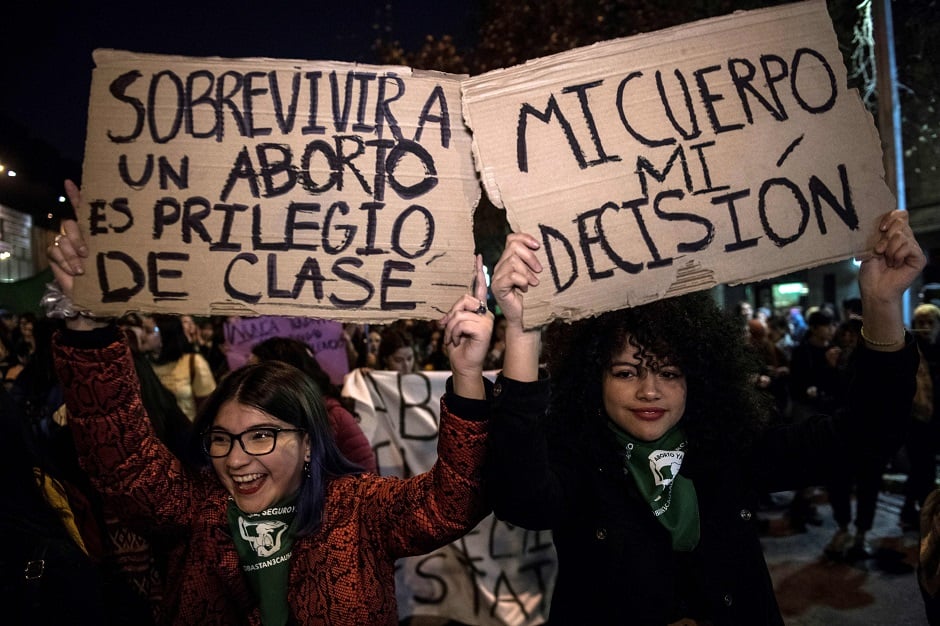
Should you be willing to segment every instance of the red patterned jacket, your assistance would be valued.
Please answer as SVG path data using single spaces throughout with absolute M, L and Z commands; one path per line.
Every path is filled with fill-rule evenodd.
M 129 524 L 170 537 L 173 545 L 168 556 L 164 612 L 168 624 L 261 624 L 257 603 L 242 574 L 226 518 L 228 495 L 211 469 L 195 474 L 186 470 L 156 437 L 141 405 L 135 370 L 128 350 L 110 328 L 91 332 L 61 332 L 55 346 L 57 371 L 64 386 L 76 446 L 82 464 L 97 488 Z M 290 566 L 288 600 L 295 623 L 352 626 L 398 624 L 393 564 L 400 557 L 428 552 L 461 537 L 488 513 L 480 486 L 481 467 L 485 452 L 487 424 L 484 420 L 462 419 L 451 413 L 447 405 L 459 406 L 466 417 L 482 417 L 487 403 L 449 395 L 442 399 L 438 461 L 429 472 L 407 479 L 369 475 L 336 478 L 328 484 L 324 514 L 320 530 L 295 542 Z

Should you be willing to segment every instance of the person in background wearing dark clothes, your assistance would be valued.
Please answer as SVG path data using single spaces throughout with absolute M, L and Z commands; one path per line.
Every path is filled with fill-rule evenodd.
M 866 346 L 859 348 L 851 402 L 843 413 L 765 428 L 768 399 L 753 386 L 753 362 L 741 337 L 741 322 L 719 310 L 707 292 L 683 295 L 550 328 L 557 332 L 548 348 L 550 378 L 539 375 L 540 330 L 522 327 L 524 296 L 546 266 L 538 238 L 525 234 L 511 234 L 492 278 L 492 292 L 508 323 L 503 369 L 495 384 L 485 485 L 498 519 L 532 530 L 551 529 L 558 557 L 558 573 L 551 604 L 550 624 L 652 624 L 689 623 L 727 625 L 783 624 L 761 545 L 756 511 L 760 494 L 824 483 L 835 469 L 860 457 L 887 457 L 902 444 L 910 417 L 918 357 L 912 338 L 904 331 L 902 296 L 927 262 L 908 225 L 907 211 L 893 211 L 882 216 L 858 275 L 864 305 Z
M 12 339 L 14 346 L 25 344 L 28 348 L 29 354 L 34 351 L 36 346 L 34 334 L 34 326 L 37 320 L 36 314 L 32 312 L 25 312 L 19 316 L 17 325 L 12 332 Z
M 916 307 L 913 314 L 912 329 L 921 354 L 923 370 L 919 372 L 917 393 L 914 406 L 914 418 L 906 447 L 909 469 L 908 476 L 904 486 L 905 499 L 900 514 L 900 524 L 906 529 L 919 529 L 919 512 L 923 507 L 928 494 L 936 487 L 937 466 L 936 458 L 940 444 L 940 403 L 937 399 L 937 394 L 940 389 L 940 308 L 933 304 L 925 303 Z
M 224 328 L 225 318 L 221 316 L 213 316 L 197 320 L 199 337 L 198 342 L 198 350 L 209 364 L 214 378 L 218 382 L 228 371 L 228 364 L 225 352 L 224 335 Z
M 769 329 L 766 322 L 757 318 L 748 321 L 748 344 L 761 361 L 762 366 L 758 373 L 757 384 L 758 388 L 763 389 L 773 397 L 776 411 L 774 419 L 781 420 L 786 416 L 789 404 L 789 395 L 788 378 L 789 374 L 788 359 L 780 349 L 769 337 Z
M 794 348 L 790 361 L 789 380 L 791 401 L 790 406 L 790 420 L 799 423 L 816 414 L 830 414 L 838 408 L 841 395 L 842 379 L 837 367 L 840 349 L 832 345 L 835 327 L 833 318 L 826 310 L 821 308 L 810 313 L 807 319 L 807 330 L 799 344 Z M 821 525 L 822 521 L 811 499 L 816 487 L 808 487 L 795 493 L 788 511 L 789 524 L 795 532 L 806 532 L 806 524 Z
M 20 315 L 12 334 L 14 360 L 5 371 L 3 381 L 8 388 L 23 371 L 32 359 L 36 349 L 36 341 L 34 331 L 37 319 L 34 313 L 28 312 Z
M 802 341 L 794 348 L 790 362 L 790 386 L 793 405 L 791 412 L 794 421 L 800 421 L 820 412 L 827 413 L 837 407 L 841 396 L 842 378 L 837 366 L 840 349 L 832 343 L 835 330 L 834 319 L 825 310 L 816 310 L 807 317 L 808 329 Z
M 40 439 L 50 439 L 58 429 L 65 425 L 64 401 L 61 386 L 54 372 L 51 346 L 53 333 L 61 326 L 61 322 L 57 320 L 42 319 L 32 324 L 36 347 L 31 358 L 26 362 L 18 376 L 8 385 L 11 397 L 26 420 L 33 433 Z
M 90 626 L 109 623 L 102 591 L 103 579 L 93 556 L 88 553 L 96 547 L 87 545 L 79 531 L 81 510 L 91 508 L 78 490 L 62 477 L 36 443 L 36 436 L 7 392 L 0 388 L 0 440 L 5 444 L 1 462 L 5 489 L 4 506 L 0 508 L 0 529 L 5 543 L 0 555 L 0 601 L 3 607 L 3 622 L 10 624 L 81 624 Z
M 836 560 L 846 559 L 854 561 L 872 556 L 872 549 L 867 540 L 867 533 L 873 526 L 878 498 L 886 460 L 878 458 L 864 458 L 840 469 L 826 485 L 827 492 L 837 530 L 824 549 L 824 555 Z M 836 330 L 833 343 L 839 350 L 836 366 L 842 380 L 839 396 L 835 402 L 838 407 L 846 405 L 850 400 L 847 396 L 858 346 L 862 343 L 861 332 L 864 320 L 859 316 L 853 316 L 840 323 Z M 852 505 L 853 493 L 855 501 L 854 535 L 849 528 L 852 517 Z

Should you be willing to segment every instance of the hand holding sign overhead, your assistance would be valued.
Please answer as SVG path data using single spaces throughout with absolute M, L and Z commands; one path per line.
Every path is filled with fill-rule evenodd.
M 514 233 L 507 237 L 505 247 L 494 272 L 491 288 L 495 298 L 507 321 L 506 334 L 506 346 L 503 363 L 503 373 L 506 377 L 522 382 L 537 381 L 541 341 L 539 328 L 527 331 L 524 326 L 525 300 L 531 288 L 539 286 L 543 267 L 538 257 L 540 247 L 537 238 L 525 233 Z
M 73 300 L 75 278 L 84 275 L 89 254 L 89 250 L 78 223 L 74 220 L 64 219 L 60 225 L 60 231 L 46 248 L 47 258 L 58 288 L 53 288 L 43 298 L 43 305 L 49 317 L 64 317 L 69 328 L 81 330 L 102 326 L 103 323 L 93 319 L 83 307 L 76 306 Z M 73 207 L 79 206 L 81 200 L 78 188 L 72 180 L 65 180 L 65 192 Z
M 884 210 L 895 204 L 884 182 L 879 139 L 870 116 L 855 93 L 847 88 L 842 57 L 824 2 L 813 0 L 706 20 L 661 31 L 589 46 L 467 79 L 462 86 L 465 118 L 473 130 L 474 151 L 489 198 L 506 209 L 511 229 L 538 237 L 547 269 L 543 280 L 526 295 L 526 326 L 538 326 L 556 317 L 574 319 L 726 283 L 751 281 L 850 257 L 866 249 L 866 236 Z
M 905 328 L 902 307 L 904 293 L 917 278 L 926 264 L 925 254 L 915 239 L 910 227 L 906 211 L 896 210 L 882 215 L 873 236 L 872 252 L 863 259 L 858 278 L 862 303 L 863 325 L 862 336 L 871 349 L 885 351 L 899 351 L 904 344 Z
M 454 389 L 459 396 L 485 399 L 485 391 L 482 383 L 483 365 L 490 343 L 493 327 L 493 315 L 486 310 L 486 283 L 481 254 L 475 257 L 475 268 L 472 293 L 468 293 L 458 300 L 440 322 L 444 329 L 443 343 L 446 347 L 454 379 Z
M 299 315 L 369 322 L 401 318 L 437 319 L 467 287 L 464 281 L 473 263 L 472 212 L 480 193 L 472 161 L 469 135 L 460 116 L 460 76 L 337 62 L 261 59 L 189 58 L 98 50 L 92 85 L 83 186 L 83 203 L 78 209 L 93 255 L 87 278 L 78 281 L 76 296 L 86 307 L 100 313 L 119 314 L 129 309 L 185 313 Z

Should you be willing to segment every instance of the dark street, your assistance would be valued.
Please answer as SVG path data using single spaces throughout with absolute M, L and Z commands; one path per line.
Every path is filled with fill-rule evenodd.
M 877 625 L 882 626 L 922 625 L 927 623 L 915 577 L 918 542 L 918 534 L 914 531 L 903 531 L 897 520 L 903 497 L 897 493 L 899 482 L 891 475 L 886 475 L 885 487 L 879 495 L 874 525 L 868 536 L 873 552 L 872 558 L 847 562 L 835 562 L 824 556 L 823 549 L 837 530 L 823 490 L 817 490 L 817 509 L 823 521 L 821 526 L 808 526 L 807 533 L 791 534 L 785 516 L 788 494 L 773 494 L 776 505 L 762 512 L 762 517 L 770 522 L 768 532 L 764 540 L 765 554 L 774 582 L 779 604 L 786 623 L 791 626 Z

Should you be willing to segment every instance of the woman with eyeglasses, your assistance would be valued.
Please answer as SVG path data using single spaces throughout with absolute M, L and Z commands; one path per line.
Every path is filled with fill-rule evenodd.
M 177 624 L 398 624 L 393 567 L 397 558 L 429 552 L 464 535 L 488 513 L 479 483 L 487 430 L 483 363 L 492 330 L 492 316 L 481 309 L 486 287 L 479 256 L 475 294 L 462 296 L 442 320 L 453 366 L 452 390 L 442 398 L 437 463 L 426 473 L 405 480 L 363 473 L 340 454 L 331 433 L 323 399 L 310 379 L 297 368 L 274 360 L 249 366 L 228 375 L 206 403 L 194 424 L 209 463 L 201 469 L 184 466 L 156 437 L 143 409 L 129 349 L 115 326 L 77 314 L 61 300 L 47 307 L 49 316 L 66 317 L 66 329 L 57 338 L 55 352 L 80 460 L 96 487 L 130 523 L 146 527 L 170 541 L 162 622 Z M 66 298 L 88 255 L 76 221 L 64 221 L 62 233 L 46 250 L 57 281 Z M 74 207 L 78 205 L 78 188 L 65 184 Z

